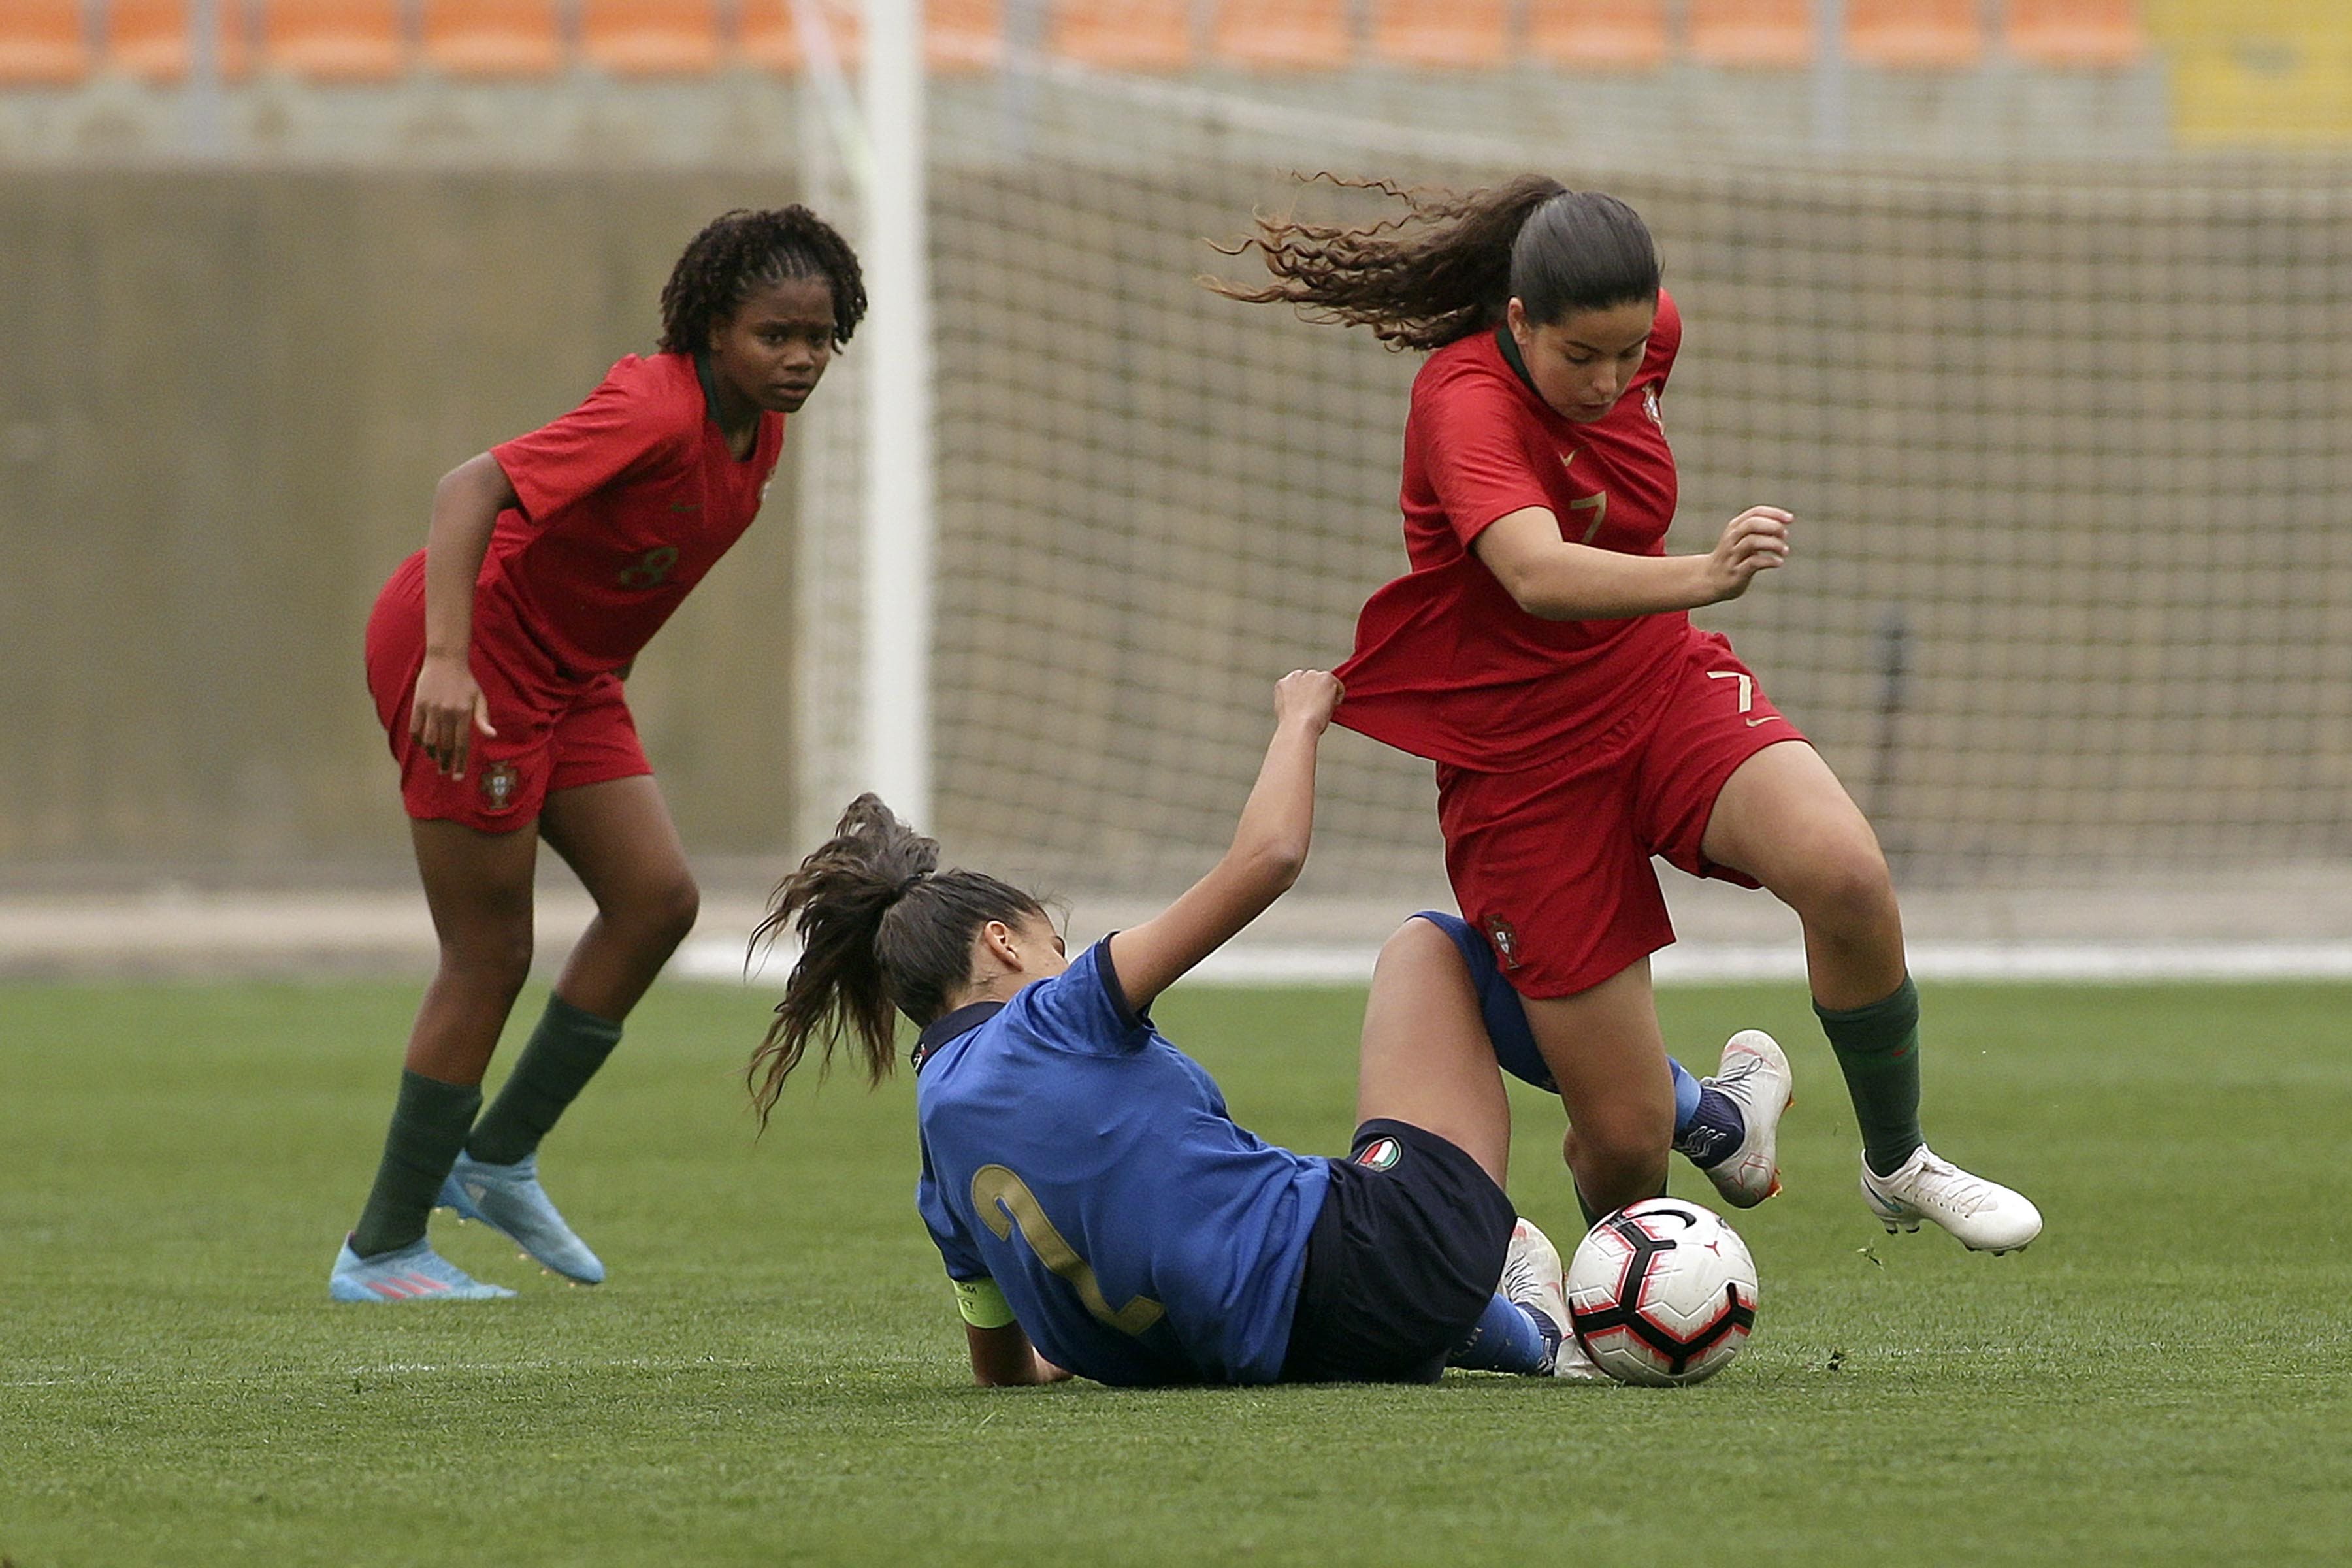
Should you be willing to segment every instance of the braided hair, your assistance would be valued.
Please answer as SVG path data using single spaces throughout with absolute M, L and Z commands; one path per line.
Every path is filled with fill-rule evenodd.
M 894 1009 L 922 1026 L 948 1012 L 947 1001 L 970 984 L 974 937 L 992 920 L 1013 925 L 1047 917 L 1038 899 L 994 878 L 964 869 L 938 870 L 940 846 L 904 823 L 869 792 L 853 800 L 829 838 L 779 885 L 751 941 L 755 946 L 793 925 L 803 947 L 766 1036 L 747 1069 L 746 1081 L 762 1125 L 813 1037 L 821 1039 L 824 1068 L 844 1034 L 851 1035 L 871 1082 L 877 1083 L 894 1068 Z
M 1657 298 L 1662 273 L 1649 231 L 1629 205 L 1602 193 L 1573 191 L 1546 175 L 1522 174 L 1496 186 L 1460 195 L 1408 188 L 1387 180 L 1355 180 L 1320 174 L 1314 178 L 1345 189 L 1370 190 L 1404 203 L 1406 211 L 1366 225 L 1324 224 L 1261 216 L 1255 235 L 1218 251 L 1234 257 L 1256 248 L 1274 280 L 1256 288 L 1211 277 L 1202 281 L 1213 291 L 1248 303 L 1290 303 L 1306 320 L 1367 326 L 1391 349 L 1433 350 L 1501 323 L 1509 299 L 1519 298 L 1533 323 L 1553 324 L 1573 312 Z
M 698 353 L 708 347 L 713 327 L 730 319 L 754 288 L 791 279 L 818 279 L 829 285 L 834 316 L 833 345 L 837 349 L 847 343 L 866 310 L 867 300 L 858 258 L 838 231 L 798 204 L 770 210 L 736 209 L 719 216 L 696 235 L 677 261 L 660 297 L 664 331 L 659 348 L 666 353 Z

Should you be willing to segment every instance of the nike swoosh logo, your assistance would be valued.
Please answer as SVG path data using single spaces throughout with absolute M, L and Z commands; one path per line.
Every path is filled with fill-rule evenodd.
M 1756 727 L 1763 723 L 1772 721 L 1779 715 L 1767 715 L 1759 717 L 1749 718 L 1744 721 L 1747 727 Z
M 672 512 L 687 512 L 698 511 L 701 508 L 700 503 L 671 503 L 667 510 Z

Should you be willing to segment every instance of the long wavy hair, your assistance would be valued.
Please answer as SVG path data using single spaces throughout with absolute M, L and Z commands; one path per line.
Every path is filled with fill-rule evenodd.
M 982 872 L 939 869 L 940 846 L 902 822 L 872 793 L 852 801 L 830 837 L 779 884 L 751 940 L 755 948 L 792 926 L 803 946 L 762 1043 L 749 1063 L 745 1080 L 763 1128 L 788 1077 L 814 1040 L 822 1051 L 820 1072 L 829 1069 L 835 1047 L 846 1036 L 873 1084 L 889 1074 L 895 1064 L 895 1011 L 920 1026 L 947 1012 L 947 1001 L 971 983 L 972 941 L 990 920 L 1014 925 L 1046 915 L 1038 899 Z
M 1231 257 L 1258 251 L 1273 280 L 1255 287 L 1212 277 L 1202 280 L 1211 290 L 1245 302 L 1290 304 L 1307 320 L 1369 328 L 1391 349 L 1433 350 L 1499 323 L 1514 296 L 1535 324 L 1552 324 L 1575 312 L 1657 298 L 1662 273 L 1652 236 L 1636 213 L 1614 195 L 1572 190 L 1547 175 L 1523 174 L 1492 187 L 1459 194 L 1322 174 L 1311 178 L 1345 189 L 1371 191 L 1402 203 L 1406 210 L 1368 224 L 1328 224 L 1260 216 L 1255 234 L 1217 250 Z

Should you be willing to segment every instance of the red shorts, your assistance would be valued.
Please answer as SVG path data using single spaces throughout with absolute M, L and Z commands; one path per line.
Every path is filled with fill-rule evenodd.
M 1522 995 L 1547 999 L 1585 991 L 1675 940 L 1651 858 L 1659 855 L 1687 873 L 1756 886 L 1751 878 L 1706 860 L 1700 847 L 1717 799 L 1732 773 L 1758 750 L 1804 737 L 1770 702 L 1720 635 L 1694 633 L 1683 661 L 1598 742 L 1555 764 L 1507 773 L 1486 773 L 1439 765 L 1440 816 L 1450 879 L 1464 916 L 1488 936 L 1504 975 Z
M 425 649 L 422 552 L 396 570 L 377 600 L 366 631 L 367 680 L 394 756 L 401 767 L 403 805 L 412 819 L 455 821 L 485 833 L 506 833 L 532 826 L 550 791 L 651 773 L 617 677 L 608 672 L 584 678 L 564 674 L 520 628 L 497 620 L 476 620 L 469 668 L 485 696 L 495 737 L 474 732 L 464 779 L 445 776 L 410 736 L 411 703 Z

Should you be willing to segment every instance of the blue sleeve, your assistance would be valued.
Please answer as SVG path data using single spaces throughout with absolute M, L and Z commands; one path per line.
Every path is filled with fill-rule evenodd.
M 990 1272 L 962 1225 L 946 1201 L 937 1179 L 927 1144 L 921 1144 L 922 1166 L 916 1196 L 919 1214 L 941 1256 L 950 1278 L 960 1281 L 989 1278 Z
M 1026 1033 L 1058 1048 L 1108 1054 L 1138 1050 L 1150 1039 L 1152 1026 L 1148 1016 L 1138 1014 L 1129 1005 L 1116 975 L 1106 938 L 1091 946 L 1060 975 L 1023 989 L 1008 1008 Z

